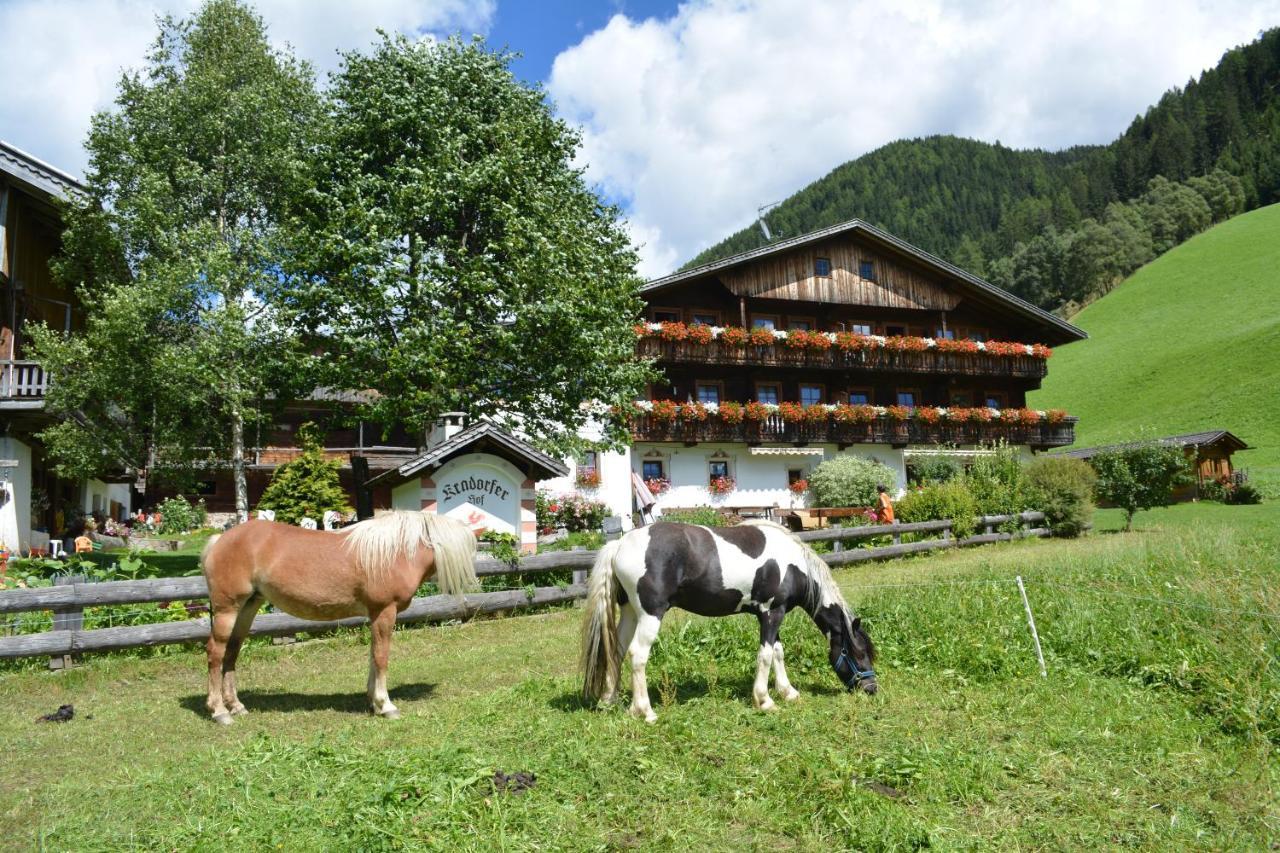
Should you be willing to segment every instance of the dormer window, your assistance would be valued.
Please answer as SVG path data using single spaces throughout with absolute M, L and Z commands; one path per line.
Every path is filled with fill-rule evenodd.
M 831 276 L 831 261 L 827 258 L 820 257 L 815 259 L 814 272 L 815 276 L 825 278 Z

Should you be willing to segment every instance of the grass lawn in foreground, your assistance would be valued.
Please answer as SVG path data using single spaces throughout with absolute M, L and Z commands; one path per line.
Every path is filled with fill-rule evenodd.
M 0 844 L 11 848 L 322 849 L 912 849 L 1266 848 L 1280 834 L 1276 623 L 1235 611 L 1280 613 L 1274 574 L 1280 557 L 1271 509 L 1198 504 L 1137 516 L 1138 532 L 998 546 L 845 570 L 838 577 L 881 650 L 879 695 L 848 695 L 826 665 L 818 632 L 801 612 L 789 615 L 783 630 L 789 668 L 803 698 L 768 715 L 751 709 L 749 693 L 755 658 L 755 619 L 668 618 L 648 670 L 659 723 L 649 727 L 616 710 L 582 708 L 575 669 L 580 610 L 570 608 L 523 617 L 397 631 L 390 678 L 404 720 L 374 720 L 364 712 L 365 647 L 359 631 L 285 647 L 252 643 L 241 664 L 242 695 L 252 712 L 229 729 L 212 725 L 203 712 L 203 654 L 193 649 L 148 658 L 98 657 L 65 674 L 33 671 L 0 673 L 0 730 L 5 733 L 4 771 L 0 774 Z M 1051 672 L 1040 679 L 1013 575 L 1025 576 Z M 489 781 L 495 770 L 536 772 L 537 784 L 521 794 L 498 793 Z M 75 703 L 78 717 L 65 725 L 32 722 L 65 701 Z

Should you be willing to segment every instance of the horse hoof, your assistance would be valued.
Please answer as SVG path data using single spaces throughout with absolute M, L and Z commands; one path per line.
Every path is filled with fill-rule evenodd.
M 242 704 L 237 704 L 236 706 L 230 709 L 230 714 L 234 716 L 244 715 L 248 713 L 247 708 Z
M 225 725 L 230 726 L 233 722 L 233 718 L 229 712 L 222 712 L 212 716 L 213 721 L 221 725 Z
M 758 710 L 765 712 L 769 712 L 777 710 L 776 704 L 771 700 L 768 701 L 757 705 Z
M 378 713 L 378 715 L 385 719 L 398 719 L 402 716 L 398 709 L 392 708 Z
M 781 697 L 786 701 L 793 702 L 799 699 L 800 695 L 799 691 L 793 688 Z

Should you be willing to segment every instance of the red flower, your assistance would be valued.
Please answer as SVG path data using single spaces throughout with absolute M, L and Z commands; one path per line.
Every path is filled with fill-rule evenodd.
M 1019 410 L 1019 417 L 1022 423 L 1028 425 L 1034 425 L 1039 423 L 1041 417 L 1038 411 L 1029 408 Z
M 750 330 L 749 336 L 749 340 L 752 345 L 761 346 L 773 345 L 776 339 L 771 329 L 763 327 L 757 327 Z
M 657 400 L 652 402 L 651 414 L 656 420 L 663 421 L 673 421 L 677 416 L 679 409 L 678 405 L 674 402 L 669 400 Z
M 576 484 L 579 488 L 590 489 L 594 489 L 599 487 L 601 483 L 601 477 L 597 469 L 593 468 L 584 468 L 578 470 L 576 478 Z
M 711 480 L 708 486 L 708 490 L 714 494 L 721 495 L 727 494 L 733 491 L 737 485 L 732 477 L 716 477 Z
M 905 421 L 910 417 L 912 411 L 910 407 L 896 405 L 887 407 L 886 412 L 890 419 L 897 421 Z
M 930 406 L 914 408 L 913 415 L 917 420 L 930 425 L 936 424 L 941 420 L 941 415 L 938 408 Z
M 956 340 L 940 338 L 935 341 L 936 347 L 939 352 L 972 354 L 979 351 L 977 342 L 969 339 L 962 339 Z
M 1063 422 L 1069 414 L 1066 411 L 1061 409 L 1049 409 L 1046 414 L 1046 420 L 1051 424 L 1058 424 Z
M 994 355 L 1008 357 L 1022 356 L 1027 354 L 1025 345 L 1018 343 L 994 341 L 987 341 L 984 345 L 987 352 Z
M 807 348 L 809 344 L 810 335 L 808 331 L 804 330 L 790 330 L 782 341 L 788 348 L 799 350 Z
M 805 409 L 801 404 L 794 402 L 783 402 L 778 405 L 778 411 L 784 422 L 800 422 L 806 419 Z
M 1032 345 L 1032 357 L 1047 359 L 1052 356 L 1052 349 L 1044 345 L 1036 343 Z
M 788 488 L 796 495 L 801 495 L 808 491 L 809 485 L 807 479 L 800 478 L 789 484 Z
M 885 339 L 884 348 L 894 351 L 909 352 L 922 352 L 927 348 L 927 344 L 924 338 L 909 336 L 892 336 Z
M 710 326 L 703 324 L 693 324 L 688 327 L 687 332 L 687 339 L 692 342 L 703 345 L 710 344 L 715 337 Z
M 719 405 L 719 415 L 722 421 L 728 424 L 737 424 L 743 421 L 745 415 L 743 405 L 735 402 L 724 402 Z
M 1022 416 L 1020 410 L 1013 408 L 1006 408 L 1001 410 L 999 417 L 1001 422 L 1008 424 L 1017 424 L 1022 422 Z
M 701 422 L 706 420 L 708 416 L 708 411 L 705 405 L 700 402 L 687 402 L 679 405 L 679 415 L 681 419 L 687 422 L 694 421 Z
M 644 480 L 646 487 L 655 496 L 661 495 L 670 489 L 670 481 L 664 477 L 655 477 Z
M 814 404 L 805 408 L 804 413 L 805 420 L 816 423 L 821 423 L 826 422 L 829 417 L 830 412 L 824 404 Z
M 651 330 L 646 322 L 640 322 L 633 325 L 633 330 L 638 338 L 644 338 L 652 336 L 656 333 L 652 330 Z
M 824 352 L 830 349 L 834 345 L 831 339 L 826 333 L 814 331 L 809 334 L 807 340 L 808 349 L 818 352 Z
M 663 322 L 658 334 L 663 340 L 676 342 L 684 340 L 688 335 L 688 327 L 682 322 Z
M 745 404 L 743 409 L 746 420 L 758 421 L 762 421 L 768 418 L 770 411 L 766 404 L 756 401 L 752 401 Z
M 739 327 L 725 327 L 720 334 L 719 339 L 722 344 L 733 347 L 741 347 L 746 345 L 750 337 L 746 329 Z

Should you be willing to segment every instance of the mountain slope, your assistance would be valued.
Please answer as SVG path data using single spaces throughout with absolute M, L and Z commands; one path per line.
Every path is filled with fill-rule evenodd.
M 1242 180 L 1247 209 L 1280 200 L 1280 30 L 1270 29 L 1252 44 L 1226 52 L 1219 64 L 1182 88 L 1170 91 L 1110 144 L 1074 148 L 1062 152 L 1018 151 L 997 145 L 945 136 L 895 142 L 848 162 L 788 198 L 766 217 L 775 235 L 794 236 L 852 218 L 862 218 L 932 252 L 981 274 L 984 261 L 1009 255 L 1017 244 L 1041 233 L 1047 226 L 1070 227 L 1085 217 L 1099 217 L 1110 202 L 1137 197 L 1157 174 L 1176 182 L 1220 168 Z M 764 245 L 763 236 L 753 224 L 700 253 L 687 266 L 704 263 Z
M 1234 456 L 1234 465 L 1249 468 L 1253 479 L 1273 494 L 1280 486 L 1280 207 L 1280 203 L 1237 216 L 1191 239 L 1139 270 L 1118 287 L 1071 319 L 1090 334 L 1090 339 L 1055 350 L 1043 388 L 1028 397 L 1030 406 L 1064 408 L 1079 417 L 1076 446 L 1090 446 L 1139 438 L 1221 428 L 1232 431 L 1255 449 Z

